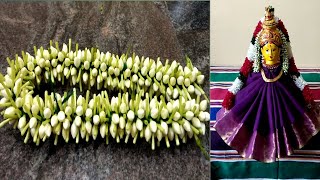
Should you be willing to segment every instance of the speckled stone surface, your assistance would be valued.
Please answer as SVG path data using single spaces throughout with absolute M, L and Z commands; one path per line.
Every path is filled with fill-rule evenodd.
M 176 60 L 183 63 L 184 55 L 188 55 L 193 61 L 195 66 L 203 72 L 206 77 L 205 90 L 209 95 L 209 2 L 91 2 L 19 3 L 0 3 L 0 64 L 1 72 L 5 73 L 7 65 L 5 58 L 8 56 L 13 58 L 15 54 L 24 51 L 33 52 L 33 45 L 47 47 L 50 39 L 66 43 L 71 38 L 79 43 L 80 48 L 97 46 L 102 51 L 109 51 L 115 53 L 125 53 L 129 47 L 138 54 L 155 58 L 159 56 L 163 59 Z M 53 138 L 37 146 L 32 143 L 24 144 L 18 130 L 12 130 L 12 126 L 8 125 L 0 129 L 0 179 L 209 179 L 209 172 L 210 164 L 193 141 L 168 149 L 163 146 L 153 151 L 148 143 L 139 140 L 136 145 L 122 142 L 118 144 L 113 140 L 107 146 L 102 138 L 95 141 L 75 143 L 71 141 L 67 144 L 60 140 L 57 146 L 53 146 Z M 209 133 L 201 140 L 208 151 L 209 137 Z

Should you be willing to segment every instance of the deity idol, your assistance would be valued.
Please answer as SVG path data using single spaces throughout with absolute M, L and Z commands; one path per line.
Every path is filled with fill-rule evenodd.
M 302 148 L 312 136 L 316 135 L 320 128 L 320 119 L 319 106 L 314 102 L 308 86 L 300 74 L 294 62 L 288 33 L 283 23 L 279 18 L 274 16 L 274 9 L 270 6 L 265 8 L 265 16 L 259 22 L 254 32 L 247 56 L 238 76 L 229 89 L 222 104 L 222 108 L 217 114 L 217 121 L 215 125 L 216 130 L 225 142 L 245 158 L 252 158 L 264 162 L 272 162 L 280 158 L 288 156 L 293 153 L 294 149 Z

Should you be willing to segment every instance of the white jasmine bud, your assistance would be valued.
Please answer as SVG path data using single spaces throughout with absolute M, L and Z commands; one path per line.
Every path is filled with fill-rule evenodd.
M 155 68 L 152 68 L 151 70 L 150 68 L 149 75 L 152 79 L 154 77 L 156 73 Z
M 171 77 L 170 80 L 170 84 L 171 86 L 175 86 L 176 84 L 176 78 L 175 77 Z
M 43 53 L 43 57 L 47 60 L 51 59 L 50 58 L 50 55 L 48 50 L 44 50 Z
M 194 113 L 191 111 L 187 111 L 185 115 L 186 119 L 188 120 L 192 120 L 193 116 L 194 118 Z
M 25 115 L 21 117 L 18 122 L 18 129 L 20 129 L 20 130 L 24 128 L 26 124 L 26 116 Z
M 124 114 L 127 112 L 127 106 L 123 101 L 120 105 L 120 109 L 119 107 L 121 113 Z
M 204 75 L 198 75 L 197 78 L 197 82 L 199 85 L 203 84 L 204 80 Z
M 156 93 L 159 89 L 159 88 L 157 84 L 155 83 L 153 83 L 153 89 Z
M 176 121 L 180 120 L 181 116 L 179 112 L 176 112 L 174 115 L 173 120 Z
M 82 121 L 80 116 L 76 116 L 74 122 L 74 124 L 78 127 L 80 127 Z
M 206 111 L 207 110 L 207 106 L 208 104 L 207 100 L 202 100 L 200 103 L 200 110 L 202 111 Z
M 144 80 L 140 79 L 138 81 L 139 86 L 144 86 Z
M 34 63 L 29 61 L 27 64 L 27 67 L 29 71 L 33 71 L 34 69 Z
M 188 87 L 189 87 L 191 83 L 189 78 L 185 78 L 184 81 L 184 85 Z
M 138 119 L 137 118 L 136 124 L 137 130 L 141 131 L 143 128 L 143 124 L 142 120 Z
M 40 75 L 41 73 L 41 69 L 38 65 L 35 69 L 35 73 L 36 75 Z
M 127 114 L 127 117 L 129 121 L 133 121 L 133 120 L 135 116 L 133 111 L 131 110 L 129 110 Z
M 169 82 L 169 74 L 168 76 L 167 74 L 163 76 L 163 82 L 164 84 L 168 84 Z
M 161 113 L 161 118 L 163 119 L 167 119 L 169 117 L 169 113 L 168 109 L 164 108 L 162 108 Z
M 119 120 L 119 115 L 114 113 L 113 115 L 112 113 L 112 121 L 114 124 L 118 124 L 120 119 Z
M 40 109 L 38 105 L 39 104 L 33 104 L 31 108 L 32 114 L 35 115 L 39 113 Z
M 83 114 L 83 107 L 80 105 L 78 105 L 76 109 L 76 113 L 78 116 L 82 116 Z M 80 104 L 80 101 L 79 102 Z
M 21 108 L 23 105 L 22 99 L 23 98 L 19 97 L 17 98 L 16 99 L 15 103 L 17 107 L 17 108 Z
M 121 116 L 119 119 L 119 125 L 120 129 L 124 129 L 126 124 L 126 123 L 125 119 Z
M 176 87 L 173 91 L 173 95 L 172 93 L 173 99 L 177 99 L 179 95 L 179 93 L 177 89 Z
M 196 127 L 197 128 L 201 128 L 201 123 L 199 119 L 195 117 L 192 119 L 192 125 Z
M 85 114 L 87 118 L 91 118 L 93 114 L 92 110 L 93 109 L 89 108 L 87 109 L 86 110 L 86 114 Z
M 146 79 L 145 82 L 145 86 L 148 87 L 151 85 L 151 81 L 148 79 Z
M 145 130 L 145 131 L 144 135 L 147 142 L 149 142 L 149 141 L 151 137 L 152 136 L 151 131 L 148 125 Z
M 94 125 L 92 129 L 92 136 L 95 141 L 98 135 L 98 126 L 96 125 Z
M 205 114 L 205 118 L 206 116 L 205 121 L 210 121 L 210 113 L 206 112 L 204 112 Z
M 169 127 L 168 132 L 168 137 L 170 141 L 173 141 L 174 139 L 174 131 L 172 127 Z
M 87 71 L 90 67 L 90 62 L 88 61 L 84 61 L 84 67 Z
M 33 118 L 30 118 L 29 125 L 30 129 L 35 128 L 37 125 L 37 119 L 35 117 L 31 117 Z
M 151 112 L 151 116 L 153 119 L 157 119 L 159 114 L 159 110 L 156 108 L 152 108 Z
M 186 120 L 184 120 L 183 126 L 184 130 L 188 132 L 192 131 L 190 122 Z
M 141 74 L 144 76 L 146 76 L 148 71 L 148 68 L 145 66 L 144 65 L 141 69 Z
M 201 129 L 202 135 L 205 135 L 205 132 L 206 128 L 204 123 L 201 123 Z
M 92 124 L 88 121 L 86 121 L 85 126 L 85 128 L 88 134 L 91 134 L 92 126 Z
M 183 76 L 179 76 L 177 79 L 177 83 L 178 85 L 182 85 L 184 82 L 184 77 Z
M 71 126 L 71 135 L 73 139 L 75 139 L 78 133 L 78 128 L 75 124 L 74 122 Z
M 157 123 L 155 121 L 151 120 L 150 121 L 149 125 L 150 123 L 150 129 L 152 133 L 155 133 L 157 130 Z
M 58 120 L 61 122 L 63 122 L 65 118 L 65 113 L 62 111 L 61 110 L 58 114 Z
M 66 55 L 68 52 L 68 48 L 66 44 L 64 42 L 63 45 L 62 50 Z
M 51 116 L 51 112 L 50 108 L 45 108 L 44 112 L 43 115 L 44 113 L 44 118 L 47 119 L 49 119 Z
M 138 77 L 135 73 L 132 77 L 132 82 L 134 82 L 134 83 L 138 81 Z
M 68 116 L 70 116 L 72 113 L 72 108 L 70 106 L 66 106 L 65 110 L 65 114 Z M 71 99 L 70 98 L 70 100 L 71 100 Z
M 193 85 L 190 85 L 188 88 L 188 92 L 191 94 L 193 94 L 195 91 L 195 89 Z
M 39 128 L 39 133 L 38 131 L 39 135 L 39 138 L 42 139 L 44 137 L 45 133 L 45 126 L 42 124 L 44 123 L 42 123 Z
M 100 70 L 103 72 L 105 72 L 107 68 L 107 66 L 103 61 L 100 66 Z
M 159 128 L 156 133 L 157 138 L 159 142 L 162 140 L 163 135 L 161 131 L 160 130 Z
M 57 115 L 54 114 L 51 118 L 51 126 L 54 127 L 58 124 L 58 120 Z
M 79 57 L 75 57 L 74 60 L 74 64 L 77 69 L 79 67 L 81 63 L 81 59 Z
M 67 119 L 65 119 L 63 123 L 63 128 L 67 130 L 70 128 L 70 121 Z
M 178 123 L 174 121 L 172 122 L 172 126 L 174 133 L 179 134 L 177 135 L 181 134 L 181 131 L 179 123 Z
M 200 121 L 205 121 L 206 119 L 206 114 L 202 111 L 201 110 L 198 117 Z
M 93 109 L 94 107 L 94 99 L 90 99 L 88 106 L 89 108 Z
M 98 75 L 98 71 L 95 67 L 94 69 L 93 67 L 92 72 L 93 77 L 96 77 Z
M 161 124 L 160 124 L 164 131 L 163 133 L 166 135 L 168 134 L 168 126 L 166 122 L 162 121 L 161 120 Z
M 162 77 L 162 72 L 160 71 L 159 70 L 156 74 L 156 79 L 159 81 L 161 81 Z
M 137 112 L 139 120 L 140 119 L 142 119 L 144 117 L 145 113 L 144 109 L 139 109 Z
M 130 56 L 127 60 L 126 65 L 127 63 L 127 68 L 130 69 L 131 69 L 133 64 L 132 59 Z
M 45 135 L 48 137 L 50 137 L 50 136 L 52 132 L 52 128 L 50 124 L 48 122 L 46 125 L 45 131 Z
M 100 123 L 100 119 L 99 115 L 94 115 L 93 117 L 93 121 L 94 125 L 98 125 Z
M 107 130 L 106 125 L 107 124 L 103 124 L 100 126 L 99 133 L 100 131 L 100 135 L 103 139 L 104 138 L 106 134 L 106 128 Z
M 53 58 L 57 58 L 56 57 L 58 53 L 57 49 L 52 46 L 50 46 L 51 53 L 51 57 Z
M 58 60 L 62 62 L 64 59 L 65 58 L 63 53 L 62 52 L 58 52 Z

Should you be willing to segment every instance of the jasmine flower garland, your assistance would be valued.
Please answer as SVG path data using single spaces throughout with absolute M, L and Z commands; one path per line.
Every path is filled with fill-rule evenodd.
M 152 149 L 155 149 L 155 142 L 159 146 L 163 141 L 169 148 L 172 141 L 178 146 L 181 142 L 186 143 L 188 139 L 195 139 L 198 145 L 202 148 L 198 136 L 205 134 L 205 122 L 210 120 L 210 116 L 207 111 L 208 100 L 201 86 L 204 81 L 204 77 L 198 69 L 192 65 L 191 60 L 186 56 L 187 66 L 183 67 L 175 61 L 170 64 L 168 59 L 164 64 L 159 59 L 155 60 L 149 58 L 139 57 L 134 54 L 130 56 L 124 54 L 120 56 L 114 54 L 101 52 L 95 48 L 80 50 L 77 43 L 74 52 L 71 48 L 71 39 L 68 46 L 64 43 L 61 50 L 57 42 L 54 47 L 51 40 L 49 49 L 34 47 L 35 56 L 22 51 L 22 57 L 16 55 L 14 60 L 7 58 L 9 66 L 5 75 L 0 74 L 0 84 L 1 96 L 0 105 L 3 109 L 2 113 L 4 120 L 0 124 L 0 128 L 10 122 L 14 128 L 18 127 L 26 143 L 30 140 L 39 145 L 40 141 L 53 137 L 55 146 L 60 136 L 67 142 L 74 139 L 77 144 L 82 139 L 86 140 L 95 139 L 99 136 L 108 142 L 110 138 L 127 143 L 130 138 L 134 144 L 139 139 L 144 139 L 151 144 Z M 62 95 L 52 90 L 40 90 L 48 86 L 55 86 L 60 85 L 71 86 L 71 90 Z M 77 89 L 86 94 L 77 96 Z

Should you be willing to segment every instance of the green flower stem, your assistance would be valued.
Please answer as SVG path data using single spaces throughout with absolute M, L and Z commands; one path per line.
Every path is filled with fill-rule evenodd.
M 174 138 L 175 136 L 175 141 L 177 146 L 181 145 L 180 144 L 178 135 L 175 133 Z
M 134 144 L 136 144 L 137 139 L 138 135 L 138 133 L 134 136 L 133 143 Z
M 164 105 L 162 105 L 166 103 L 162 101 L 160 102 L 159 111 L 158 110 L 159 114 L 156 121 L 157 122 L 161 121 L 160 120 L 161 115 L 160 115 Z M 157 125 L 158 125 L 158 124 L 157 123 Z M 160 127 L 161 127 L 161 126 L 160 125 Z M 159 129 L 160 129 L 160 128 L 159 127 Z
M 9 118 L 5 120 L 0 123 L 0 128 L 1 128 L 10 121 L 14 119 L 11 118 Z
M 192 125 L 190 125 L 194 134 L 194 135 L 198 135 L 200 133 L 199 130 Z
M 55 42 L 55 45 L 58 53 L 60 51 L 58 42 Z
M 202 88 L 200 87 L 195 83 L 194 82 L 194 86 L 198 89 L 197 90 L 201 91 L 200 92 L 208 102 L 210 102 L 208 98 Z
M 150 113 L 150 108 L 149 105 L 150 107 L 149 102 L 149 95 L 150 94 L 146 93 L 146 112 L 145 117 L 149 117 Z
M 190 100 L 192 99 L 189 93 L 183 84 L 182 83 L 183 90 L 189 101 Z
M 152 150 L 155 150 L 155 142 L 154 133 L 152 133 L 152 144 L 151 142 L 152 146 L 151 144 Z
M 24 136 L 25 132 L 29 129 L 29 122 L 27 123 L 26 124 L 21 131 L 21 136 Z
M 76 52 L 75 50 L 77 56 L 78 54 L 78 43 L 76 43 Z
M 163 127 L 159 124 L 157 122 L 157 127 L 163 134 L 164 132 L 164 131 Z
M 196 142 L 196 143 L 202 152 L 203 154 L 206 158 L 208 161 L 210 159 L 209 156 L 208 152 L 206 151 L 202 145 L 201 141 L 200 140 L 196 134 L 194 134 L 194 135 Z
M 38 138 L 38 134 L 40 126 L 40 124 L 39 122 L 36 128 L 35 133 L 33 138 L 33 142 L 36 143 Z
M 170 143 L 168 137 L 169 136 L 165 136 L 165 140 L 167 148 L 170 148 Z
M 30 136 L 30 130 L 28 128 L 27 133 L 25 137 L 24 141 L 25 145 L 28 141 Z
M 12 103 L 10 102 L 6 102 L 8 103 L 4 103 L 0 104 L 0 106 L 1 108 L 9 106 L 11 106 Z
M 70 54 L 71 48 L 71 39 L 69 37 L 69 44 L 68 51 Z
M 9 92 L 11 92 L 5 84 L 4 85 L 3 79 L 4 79 L 1 73 L 0 74 L 0 82 L 4 88 L 7 94 L 8 94 L 9 100 L 11 103 L 13 107 L 17 108 L 17 107 L 14 100 L 13 100 L 12 96 L 10 96 L 11 93 Z

